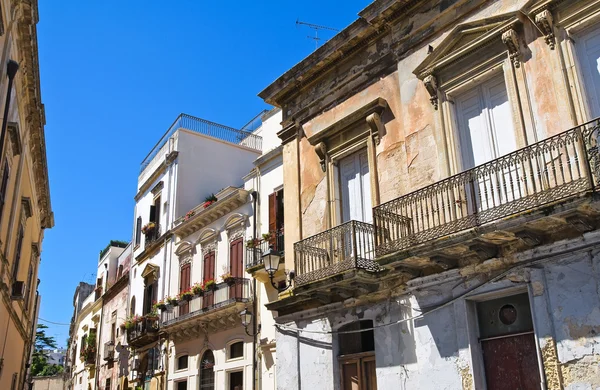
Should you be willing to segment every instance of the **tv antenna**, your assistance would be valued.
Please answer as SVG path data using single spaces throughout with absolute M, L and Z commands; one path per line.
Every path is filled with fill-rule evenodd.
M 319 45 L 319 41 L 323 40 L 323 38 L 320 38 L 318 35 L 319 30 L 326 30 L 338 32 L 340 30 L 333 28 L 304 22 L 300 21 L 297 18 L 296 25 L 296 26 L 301 25 L 302 25 L 306 26 L 315 30 L 315 36 L 307 36 L 307 38 L 315 40 L 316 48 L 317 49 Z

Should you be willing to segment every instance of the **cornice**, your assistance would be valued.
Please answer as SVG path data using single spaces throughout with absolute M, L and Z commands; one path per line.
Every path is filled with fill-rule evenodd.
M 166 172 L 166 168 L 172 164 L 177 157 L 179 152 L 173 151 L 166 156 L 164 161 L 157 167 L 146 181 L 142 185 L 134 197 L 134 199 L 136 202 L 140 200 L 145 193 L 149 190 L 152 185 L 160 176 Z M 155 186 L 156 188 L 160 183 Z
M 16 43 L 19 54 L 20 69 L 17 75 L 16 91 L 18 95 L 23 99 L 25 107 L 24 115 L 30 131 L 30 140 L 29 145 L 34 173 L 34 179 L 42 228 L 51 228 L 54 224 L 54 219 L 51 207 L 44 128 L 45 122 L 44 106 L 41 102 L 41 95 L 36 25 L 38 21 L 37 1 L 25 0 L 13 0 L 11 4 L 15 11 L 16 23 Z

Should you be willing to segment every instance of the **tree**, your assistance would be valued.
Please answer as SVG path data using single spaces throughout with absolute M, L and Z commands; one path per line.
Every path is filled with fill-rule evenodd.
M 51 376 L 63 372 L 64 368 L 60 365 L 48 363 L 48 356 L 46 350 L 58 348 L 57 347 L 55 339 L 51 336 L 47 336 L 45 332 L 48 327 L 43 324 L 38 324 L 36 333 L 35 346 L 31 368 L 31 376 Z

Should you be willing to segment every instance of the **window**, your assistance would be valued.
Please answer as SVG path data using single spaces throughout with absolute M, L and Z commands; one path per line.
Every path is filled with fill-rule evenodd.
M 245 273 L 243 261 L 244 245 L 243 238 L 240 238 L 230 242 L 230 254 L 229 252 L 230 260 L 230 267 L 229 271 L 234 278 L 243 278 Z M 240 283 L 233 283 L 229 288 L 229 298 L 243 298 L 243 285 Z
M 183 370 L 188 368 L 188 355 L 183 355 L 177 358 L 177 370 Z
M 184 381 L 176 382 L 176 389 L 179 390 L 187 390 L 187 380 Z
M 146 278 L 145 282 L 144 293 L 144 298 L 143 309 L 142 314 L 145 315 L 151 312 L 153 304 L 156 300 L 157 294 L 158 282 L 154 281 L 150 283 L 150 279 Z
M 340 332 L 348 331 L 365 330 L 358 333 L 339 333 L 338 338 L 339 358 L 342 389 L 377 390 L 375 357 L 374 350 L 374 334 L 372 329 L 373 323 L 371 320 L 365 320 L 352 323 L 344 326 L 339 329 Z
M 33 275 L 33 268 L 31 263 L 30 263 L 28 272 L 28 276 L 27 280 L 25 297 L 24 302 L 25 306 L 25 310 L 28 310 L 30 302 L 30 293 L 32 289 Z
M 200 364 L 200 390 L 214 390 L 214 366 L 215 362 L 214 360 L 214 356 L 211 350 L 207 350 L 203 355 Z
M 229 348 L 229 359 L 231 359 L 242 358 L 244 354 L 244 343 L 240 341 L 241 342 L 236 342 L 230 345 Z
M 0 222 L 2 219 L 3 211 L 5 202 L 6 202 L 8 186 L 9 175 L 10 175 L 8 163 L 6 162 L 4 166 L 4 169 L 2 173 L 2 180 L 0 183 Z
M 354 220 L 365 222 L 372 222 L 370 178 L 367 150 L 365 149 L 350 155 L 339 160 L 338 165 L 340 189 L 342 223 Z
M 229 389 L 232 390 L 243 390 L 243 371 L 235 371 L 237 372 L 233 372 L 229 373 Z
M 16 244 L 15 252 L 15 256 L 13 266 L 13 280 L 17 280 L 18 276 L 19 266 L 21 255 L 22 247 L 24 236 L 24 227 L 22 223 L 19 227 Z
M 115 311 L 113 311 L 111 315 L 111 322 L 110 341 L 114 344 L 116 340 L 117 334 L 117 329 L 116 325 L 117 319 L 117 312 Z
M 152 374 L 155 371 L 159 370 L 160 348 L 158 345 L 156 345 L 148 351 L 148 373 Z
M 595 118 L 600 116 L 600 68 L 598 64 L 600 61 L 600 28 L 596 28 L 585 31 L 580 38 L 576 40 L 576 46 L 578 50 L 578 57 L 583 76 L 584 84 L 588 100 L 589 119 Z
M 135 313 L 136 305 L 136 300 L 134 295 L 131 299 L 130 313 L 130 317 L 133 317 Z
M 282 189 L 269 195 L 268 203 L 269 205 L 269 232 L 273 232 L 277 233 L 282 231 L 284 226 L 284 216 L 283 189 Z M 282 248 L 276 248 L 278 243 L 275 236 L 272 239 L 271 245 L 274 245 L 275 249 L 284 249 Z
M 105 384 L 105 390 L 111 390 L 111 378 L 107 378 Z
M 203 269 L 203 280 L 205 281 L 209 279 L 215 279 L 215 252 L 211 251 L 204 256 Z M 214 294 L 210 293 L 203 296 L 202 303 L 204 309 L 214 304 Z
M 135 240 L 135 244 L 136 246 L 140 245 L 141 239 L 142 219 L 141 215 L 140 217 L 138 217 L 136 221 Z
M 160 195 L 156 197 L 154 201 L 155 213 L 154 222 L 158 225 L 160 222 L 161 202 L 161 197 Z
M 190 287 L 190 277 L 191 267 L 190 263 L 186 263 L 188 264 L 183 265 L 180 270 L 179 291 L 181 293 L 188 290 Z M 188 314 L 189 310 L 189 302 L 184 302 L 179 304 L 179 315 L 183 315 Z

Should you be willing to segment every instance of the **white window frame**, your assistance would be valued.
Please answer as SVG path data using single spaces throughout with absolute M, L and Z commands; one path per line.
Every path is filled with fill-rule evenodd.
M 226 362 L 233 362 L 237 361 L 244 360 L 246 356 L 246 344 L 244 340 L 242 339 L 234 339 L 226 344 Z M 230 348 L 233 344 L 240 343 L 240 341 L 243 345 L 243 352 L 241 357 L 233 358 L 230 357 Z

